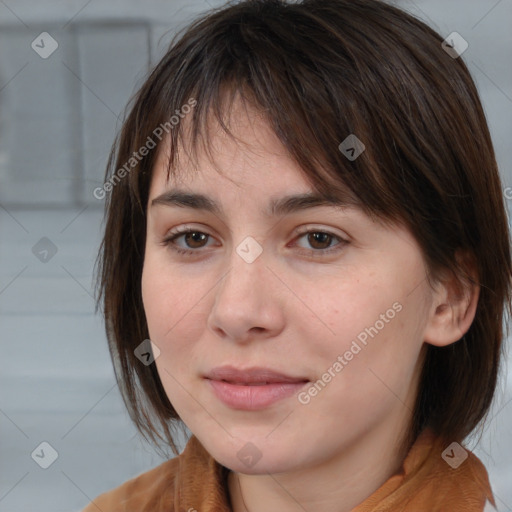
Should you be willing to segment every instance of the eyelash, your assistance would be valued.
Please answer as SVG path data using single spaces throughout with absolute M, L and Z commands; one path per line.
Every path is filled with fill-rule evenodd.
M 335 234 L 327 231 L 317 230 L 307 230 L 297 234 L 297 238 L 301 238 L 305 235 L 313 233 L 318 234 L 318 233 L 327 235 L 339 241 L 339 243 L 328 249 L 320 249 L 302 250 L 308 253 L 308 255 L 315 257 L 321 257 L 342 250 L 349 242 Z M 200 249 L 182 249 L 175 245 L 175 240 L 184 235 L 194 233 L 203 234 L 211 238 L 210 234 L 194 229 L 186 229 L 180 229 L 170 233 L 162 242 L 162 245 L 171 247 L 172 250 L 181 255 L 189 255 L 191 256 L 200 252 Z

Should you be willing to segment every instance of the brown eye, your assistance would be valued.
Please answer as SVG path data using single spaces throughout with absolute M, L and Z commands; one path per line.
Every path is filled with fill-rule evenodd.
M 310 230 L 299 234 L 297 240 L 306 240 L 307 246 L 302 243 L 294 242 L 311 256 L 320 257 L 342 250 L 349 242 L 339 236 L 329 232 Z
M 209 234 L 191 229 L 184 229 L 175 231 L 167 236 L 162 242 L 163 246 L 168 246 L 178 253 L 186 255 L 199 254 L 202 248 L 207 247 L 207 243 L 211 237 Z
M 203 243 L 207 240 L 209 235 L 199 232 L 191 231 L 183 235 L 186 245 L 190 248 L 199 248 L 204 246 Z
M 179 231 L 175 231 L 163 240 L 163 245 L 168 246 L 177 253 L 190 256 L 194 255 L 198 255 L 202 253 L 201 249 L 208 247 L 208 242 L 212 236 L 203 232 L 190 229 L 186 229 Z M 341 250 L 350 242 L 332 233 L 321 231 L 310 230 L 299 235 L 298 239 L 306 239 L 308 247 L 298 244 L 302 249 L 307 251 L 308 256 L 317 257 Z M 332 243 L 337 240 L 337 243 Z
M 333 236 L 327 233 L 321 232 L 310 232 L 308 235 L 308 241 L 314 249 L 326 249 L 330 246 L 330 242 L 333 240 Z

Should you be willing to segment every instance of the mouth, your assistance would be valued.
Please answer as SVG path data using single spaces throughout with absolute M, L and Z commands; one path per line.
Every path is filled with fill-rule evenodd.
M 305 377 L 296 377 L 266 368 L 256 367 L 241 370 L 231 366 L 216 367 L 204 377 L 209 383 L 214 393 L 224 404 L 233 409 L 250 410 L 257 410 L 265 408 L 300 391 L 310 381 Z
M 247 385 L 262 385 L 280 383 L 292 383 L 305 382 L 310 381 L 305 377 L 294 377 L 268 368 L 260 367 L 253 367 L 242 370 L 231 366 L 215 367 L 206 375 L 206 378 L 217 381 L 224 381 L 232 384 Z

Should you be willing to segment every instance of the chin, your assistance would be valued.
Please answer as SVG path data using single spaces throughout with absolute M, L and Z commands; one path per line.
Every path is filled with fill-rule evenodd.
M 264 460 L 263 456 L 259 461 L 252 466 L 241 461 L 236 457 L 229 456 L 219 458 L 214 457 L 218 462 L 232 471 L 243 474 L 250 475 L 262 475 L 284 473 L 294 469 L 294 466 L 290 466 L 290 461 L 285 462 L 280 462 L 273 460 Z
M 208 437 L 204 441 L 197 436 L 209 453 L 222 465 L 233 471 L 244 474 L 253 475 L 285 472 L 301 463 L 292 459 L 292 454 L 297 453 L 296 449 L 292 447 L 288 449 L 286 445 L 276 439 L 277 443 L 271 443 L 269 439 L 265 439 L 268 434 L 257 436 L 243 435 L 225 439 L 219 442 Z

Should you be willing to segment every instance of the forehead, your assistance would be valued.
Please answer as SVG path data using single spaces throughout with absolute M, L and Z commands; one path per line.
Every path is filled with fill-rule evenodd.
M 192 170 L 188 169 L 186 174 L 180 173 L 178 178 L 174 177 L 172 171 L 168 181 L 166 177 L 167 169 L 163 166 L 155 171 L 160 174 L 155 177 L 148 203 L 149 208 L 157 205 L 176 207 L 211 213 L 223 220 L 241 209 L 254 208 L 267 218 L 272 219 L 307 211 L 317 207 L 325 207 L 336 210 L 351 211 L 359 210 L 348 197 L 338 194 L 334 196 L 324 196 L 307 183 L 294 162 L 285 155 L 283 163 L 279 166 L 265 160 L 265 155 L 260 159 L 250 162 L 251 167 L 246 167 L 243 173 L 238 173 L 241 165 L 237 165 L 239 159 L 228 159 L 228 167 L 222 169 L 222 176 L 216 173 L 207 161 L 204 168 L 194 166 Z
M 243 165 L 243 161 L 239 159 L 231 159 L 228 166 L 222 168 L 222 176 L 213 171 L 209 162 L 203 167 L 194 166 L 187 174 L 181 173 L 176 178 L 171 171 L 169 179 L 165 178 L 167 170 L 164 166 L 155 170 L 159 175 L 155 177 L 149 202 L 150 206 L 161 205 L 185 207 L 212 213 L 221 218 L 225 215 L 223 203 L 244 203 L 253 202 L 264 203 L 259 207 L 267 217 L 278 217 L 320 206 L 337 207 L 341 208 L 349 206 L 348 202 L 341 197 L 327 197 L 316 192 L 301 175 L 293 162 L 286 157 L 284 163 L 279 167 L 272 162 L 267 162 L 264 157 L 250 163 L 251 167 L 246 167 L 242 173 L 237 172 Z M 236 164 L 241 161 L 241 165 Z
M 191 115 L 185 118 L 181 127 L 183 136 L 177 138 L 175 161 L 170 165 L 170 140 L 162 141 L 156 163 L 153 167 L 148 206 L 156 203 L 193 208 L 212 212 L 221 218 L 224 209 L 223 202 L 230 207 L 247 203 L 258 204 L 257 209 L 270 217 L 286 215 L 317 206 L 357 209 L 361 208 L 360 200 L 338 179 L 330 191 L 321 193 L 315 185 L 315 178 L 305 171 L 291 156 L 262 112 L 249 103 L 238 98 L 230 104 L 224 103 L 223 121 L 228 131 L 224 130 L 216 116 L 210 113 L 196 140 L 191 137 Z
M 163 140 L 152 173 L 152 192 L 156 189 L 185 186 L 201 187 L 205 189 L 218 185 L 219 181 L 225 179 L 239 186 L 263 188 L 281 186 L 304 192 L 313 191 L 311 181 L 292 158 L 272 129 L 269 123 L 259 111 L 249 105 L 242 105 L 240 101 L 236 101 L 225 120 L 229 133 L 224 130 L 213 116 L 209 117 L 205 130 L 192 145 L 190 134 L 190 121 L 184 118 L 183 136 L 178 138 L 176 161 L 169 166 L 170 140 Z

